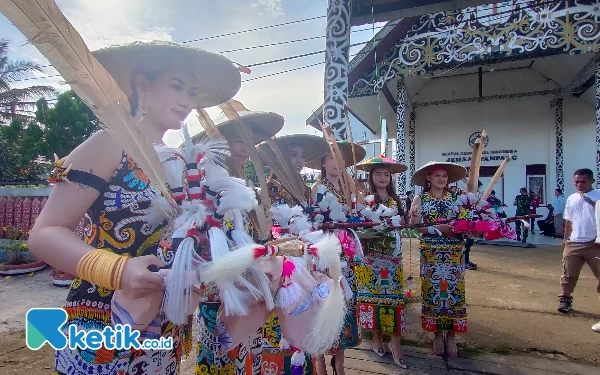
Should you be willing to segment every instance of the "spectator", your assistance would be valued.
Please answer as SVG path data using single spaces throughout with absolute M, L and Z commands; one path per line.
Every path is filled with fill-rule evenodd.
M 536 193 L 534 193 L 531 189 L 530 194 L 531 199 L 530 210 L 530 214 L 532 215 L 536 215 L 537 213 L 537 208 L 539 208 L 540 204 L 541 204 L 540 199 Z M 531 226 L 531 230 L 532 234 L 535 233 L 535 219 L 533 216 L 530 220 Z
M 503 218 L 507 217 L 505 212 L 504 211 L 504 207 L 507 207 L 506 206 L 500 199 L 496 197 L 496 193 L 495 190 L 492 190 L 487 200 L 489 204 L 491 204 L 496 211 L 499 217 Z
M 414 198 L 414 190 L 413 192 L 412 190 L 407 192 L 407 196 L 405 200 L 406 209 L 404 211 L 404 215 L 405 223 L 409 223 L 410 215 L 409 215 L 412 203 L 412 201 Z
M 597 292 L 600 293 L 600 248 L 594 244 L 598 241 L 595 211 L 596 202 L 600 199 L 600 191 L 592 187 L 594 180 L 592 171 L 588 169 L 579 169 L 574 174 L 574 184 L 577 192 L 569 196 L 567 200 L 564 215 L 564 222 L 565 230 L 564 234 L 563 273 L 561 280 L 561 290 L 558 311 L 566 313 L 572 310 L 572 294 L 574 290 L 584 263 L 588 264 L 597 280 Z
M 457 186 L 451 186 L 449 189 L 449 190 L 451 194 L 455 201 L 457 199 L 458 195 L 458 190 Z
M 554 222 L 556 237 L 563 238 L 564 230 L 563 217 L 565 206 L 565 200 L 562 189 L 558 188 L 555 190 L 554 209 Z
M 527 192 L 527 188 L 520 188 L 520 195 L 516 196 L 513 205 L 517 207 L 516 212 L 516 216 L 522 216 L 530 214 L 531 198 Z M 517 237 L 517 241 L 521 241 L 525 243 L 528 236 L 528 229 L 519 219 L 515 222 Z M 521 236 L 521 226 L 523 226 L 523 236 Z
M 537 223 L 539 228 L 543 235 L 551 237 L 556 238 L 556 234 L 554 224 L 555 226 L 554 219 L 554 208 L 550 203 L 547 207 L 549 211 L 547 217 L 543 220 L 538 220 Z

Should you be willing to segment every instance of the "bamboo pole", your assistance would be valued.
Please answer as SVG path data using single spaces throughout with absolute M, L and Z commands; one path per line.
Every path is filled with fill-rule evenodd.
M 492 191 L 494 186 L 503 174 L 510 161 L 512 155 L 510 154 L 506 156 L 504 160 L 499 167 L 485 190 L 481 198 L 481 200 L 487 200 Z

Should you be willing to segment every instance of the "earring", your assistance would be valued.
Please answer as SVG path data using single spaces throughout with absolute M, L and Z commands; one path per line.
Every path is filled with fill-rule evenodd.
M 145 100 L 144 103 L 141 108 L 140 110 L 142 117 L 143 118 L 147 117 L 148 113 L 148 110 L 146 106 L 145 105 Z

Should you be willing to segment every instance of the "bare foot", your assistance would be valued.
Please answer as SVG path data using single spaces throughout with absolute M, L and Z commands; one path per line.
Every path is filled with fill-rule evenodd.
M 441 331 L 437 331 L 439 332 L 435 332 L 433 342 L 433 350 L 434 354 L 439 355 L 441 355 L 440 356 L 444 354 L 444 339 Z
M 458 351 L 458 350 L 455 339 L 455 333 L 453 332 L 448 332 L 446 338 L 446 350 L 448 354 L 449 357 L 457 357 Z

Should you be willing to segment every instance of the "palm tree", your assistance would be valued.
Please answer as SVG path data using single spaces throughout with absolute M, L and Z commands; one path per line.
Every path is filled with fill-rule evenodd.
M 18 60 L 14 61 L 8 59 L 8 51 L 10 42 L 8 40 L 0 39 L 0 120 L 11 120 L 16 117 L 20 117 L 26 120 L 34 120 L 35 102 L 41 97 L 52 97 L 56 95 L 56 90 L 49 86 L 44 86 L 36 85 L 23 88 L 15 88 L 14 83 L 29 77 L 34 73 L 38 72 L 42 72 L 42 68 L 37 64 L 29 61 Z

